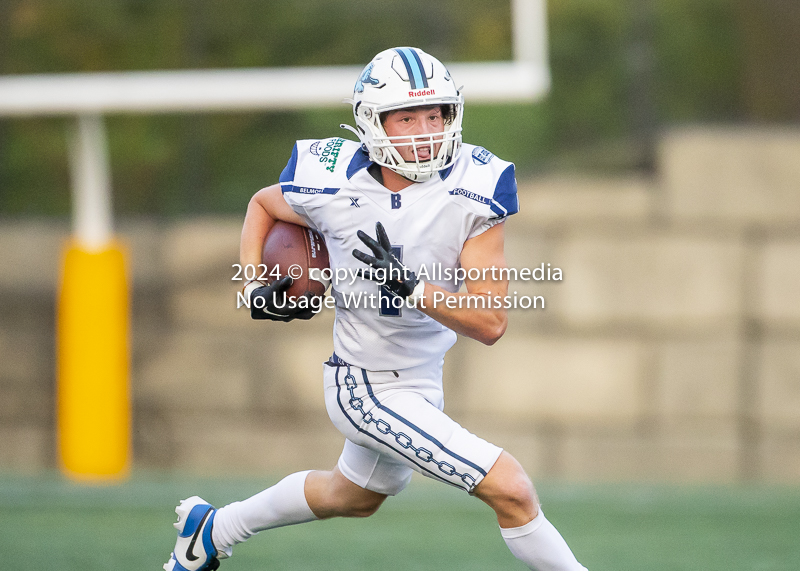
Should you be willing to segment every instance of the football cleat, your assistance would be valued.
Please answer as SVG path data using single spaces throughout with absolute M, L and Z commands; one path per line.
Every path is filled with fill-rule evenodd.
M 219 553 L 212 541 L 211 534 L 214 519 L 217 510 L 198 496 L 193 496 L 181 502 L 175 510 L 179 520 L 173 525 L 178 531 L 177 542 L 168 562 L 162 567 L 166 571 L 213 571 L 219 568 L 219 557 L 226 558 L 226 553 Z

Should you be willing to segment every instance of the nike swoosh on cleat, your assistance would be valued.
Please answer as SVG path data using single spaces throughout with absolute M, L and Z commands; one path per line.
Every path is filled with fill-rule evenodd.
M 186 552 L 186 556 L 187 560 L 191 561 L 195 561 L 200 558 L 192 553 L 197 539 L 203 528 L 204 524 L 206 520 L 212 512 L 214 508 L 210 508 L 203 517 L 194 534 L 188 547 Z

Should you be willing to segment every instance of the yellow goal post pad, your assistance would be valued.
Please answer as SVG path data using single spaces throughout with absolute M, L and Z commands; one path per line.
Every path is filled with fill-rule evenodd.
M 114 241 L 100 251 L 88 251 L 73 241 L 66 245 L 58 303 L 57 322 L 57 418 L 58 444 L 61 470 L 70 478 L 81 481 L 111 482 L 124 479 L 129 475 L 131 450 L 131 415 L 129 379 L 129 298 L 124 249 Z

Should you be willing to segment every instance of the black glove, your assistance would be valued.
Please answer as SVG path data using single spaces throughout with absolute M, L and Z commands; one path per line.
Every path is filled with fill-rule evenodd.
M 313 309 L 309 302 L 304 309 L 296 306 L 299 302 L 293 308 L 286 298 L 286 290 L 294 283 L 290 276 L 285 276 L 268 285 L 264 285 L 263 282 L 254 281 L 245 286 L 245 296 L 249 291 L 251 318 L 255 320 L 270 320 L 286 322 L 296 319 L 310 320 L 314 315 Z
M 371 267 L 370 271 L 362 270 L 358 274 L 363 278 L 370 279 L 379 283 L 384 282 L 385 287 L 395 295 L 405 298 L 412 294 L 419 281 L 415 273 L 400 262 L 392 251 L 391 243 L 382 224 L 378 221 L 376 225 L 377 242 L 360 229 L 357 233 L 358 238 L 373 251 L 374 257 L 355 249 L 351 252 L 355 258 Z M 382 270 L 377 273 L 373 270 Z

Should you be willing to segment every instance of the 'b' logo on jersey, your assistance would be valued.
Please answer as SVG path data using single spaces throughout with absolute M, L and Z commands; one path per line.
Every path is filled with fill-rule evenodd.
M 391 208 L 394 209 L 399 209 L 401 206 L 401 195 L 395 193 L 391 195 Z

